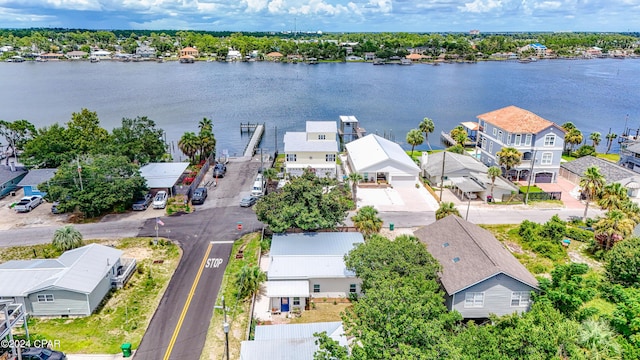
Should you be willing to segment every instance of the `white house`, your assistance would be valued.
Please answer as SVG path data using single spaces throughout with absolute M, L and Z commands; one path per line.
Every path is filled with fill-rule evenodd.
M 359 173 L 363 178 L 365 182 L 385 181 L 393 186 L 413 186 L 420 182 L 419 176 L 420 172 L 420 168 L 399 145 L 393 142 L 374 134 L 370 134 L 362 138 L 353 141 L 345 145 L 348 155 L 348 161 L 351 171 L 355 173 Z
M 336 177 L 337 171 L 336 160 L 338 151 L 337 134 L 337 125 L 335 121 L 306 121 L 306 132 L 286 132 L 284 136 L 285 168 L 288 174 L 294 176 L 299 176 L 303 174 L 304 169 L 310 168 L 319 177 Z
M 10 300 L 14 303 L 23 305 L 26 312 L 34 316 L 87 316 L 93 312 L 113 287 L 121 287 L 133 273 L 136 266 L 135 259 L 122 259 L 122 250 L 94 243 L 64 253 L 57 259 L 13 260 L 0 265 L 0 300 Z
M 365 243 L 362 234 L 355 232 L 321 232 L 317 233 L 279 234 L 274 234 L 272 239 L 267 276 L 267 296 L 270 300 L 270 307 L 272 312 L 287 312 L 295 308 L 302 310 L 308 307 L 309 298 L 341 298 L 348 297 L 350 293 L 360 294 L 361 288 L 361 281 L 356 277 L 354 272 L 348 270 L 344 262 L 344 256 L 358 244 Z
M 91 57 L 101 60 L 107 60 L 112 59 L 112 53 L 109 51 L 102 50 L 98 49 L 91 52 Z

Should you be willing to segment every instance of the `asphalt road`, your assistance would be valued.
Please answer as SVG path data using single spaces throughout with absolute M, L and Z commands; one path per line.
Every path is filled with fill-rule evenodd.
M 249 189 L 260 165 L 259 161 L 229 163 L 226 177 L 218 180 L 218 185 L 210 191 L 207 201 L 192 214 L 161 218 L 165 225 L 158 228 L 159 236 L 176 241 L 183 249 L 183 256 L 167 289 L 135 354 L 135 360 L 179 359 L 184 360 L 199 359 L 201 354 L 224 272 L 231 253 L 233 241 L 245 234 L 262 228 L 251 208 L 241 208 L 238 204 L 241 194 Z M 155 218 L 146 221 L 137 236 L 155 236 Z M 242 231 L 237 230 L 238 222 L 242 222 Z

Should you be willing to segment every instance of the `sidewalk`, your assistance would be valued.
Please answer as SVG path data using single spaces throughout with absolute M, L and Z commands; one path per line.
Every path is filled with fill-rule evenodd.
M 111 355 L 107 354 L 66 354 L 68 360 L 115 360 L 128 359 L 132 359 L 135 354 L 135 350 L 131 357 L 124 358 L 121 354 L 115 354 Z

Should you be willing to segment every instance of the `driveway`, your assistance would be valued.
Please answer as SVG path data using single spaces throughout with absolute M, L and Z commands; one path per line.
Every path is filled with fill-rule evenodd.
M 377 188 L 359 188 L 357 190 L 357 207 L 368 206 L 372 206 L 380 212 L 416 212 L 435 211 L 438 207 L 437 202 L 424 187 L 417 188 L 413 187 Z
M 557 176 L 557 183 L 541 183 L 535 184 L 545 192 L 555 192 L 560 191 L 562 194 L 561 199 L 564 204 L 565 208 L 570 209 L 584 209 L 585 205 L 579 200 L 579 185 L 573 183 L 563 177 Z

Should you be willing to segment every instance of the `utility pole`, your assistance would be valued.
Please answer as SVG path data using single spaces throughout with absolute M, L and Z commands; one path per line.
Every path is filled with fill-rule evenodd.
M 81 191 L 83 191 L 83 185 L 81 173 L 82 169 L 80 164 L 79 162 L 79 158 L 76 158 L 77 164 L 77 170 L 79 175 L 79 179 L 80 183 Z
M 443 191 L 444 183 L 444 179 L 445 163 L 446 149 L 443 153 L 442 166 L 441 176 L 440 193 L 440 204 L 442 201 Z
M 222 309 L 224 314 L 224 317 L 223 330 L 225 334 L 225 348 L 226 360 L 230 360 L 229 353 L 229 335 L 230 325 L 227 321 L 227 309 L 224 296 L 222 296 L 222 306 L 214 306 L 215 309 Z
M 525 205 L 528 205 L 528 200 L 531 183 L 531 182 L 533 175 L 533 170 L 536 159 L 536 154 L 537 150 L 534 150 L 533 152 L 533 156 L 531 160 L 531 164 L 528 182 L 527 190 L 525 196 L 525 202 L 524 200 Z

